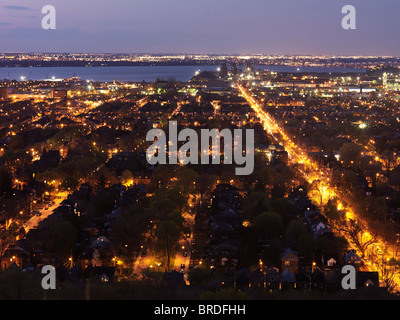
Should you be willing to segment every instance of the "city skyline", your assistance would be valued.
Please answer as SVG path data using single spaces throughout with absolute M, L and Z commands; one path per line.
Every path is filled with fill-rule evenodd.
M 56 8 L 57 16 L 57 30 L 42 30 L 41 21 L 44 16 L 40 11 L 46 3 L 22 0 L 14 3 L 4 3 L 0 8 L 0 51 L 43 52 L 71 52 L 168 53 L 263 54 L 277 54 L 300 55 L 305 54 L 398 56 L 400 46 L 396 41 L 397 13 L 400 5 L 394 1 L 390 0 L 380 3 L 369 1 L 353 1 L 352 5 L 356 8 L 357 30 L 345 30 L 340 26 L 344 16 L 340 11 L 348 2 L 322 3 L 315 0 L 309 0 L 301 2 L 289 0 L 279 2 L 254 0 L 249 3 L 238 1 L 220 1 L 216 3 L 206 0 L 194 3 L 180 0 L 172 0 L 168 2 L 152 1 L 131 3 L 122 0 L 115 4 L 104 1 L 79 3 L 75 0 L 67 4 L 56 1 L 50 4 Z

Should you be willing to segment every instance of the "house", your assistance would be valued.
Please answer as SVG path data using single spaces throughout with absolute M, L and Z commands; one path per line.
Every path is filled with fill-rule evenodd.
M 314 232 L 314 237 L 317 238 L 325 237 L 326 238 L 333 237 L 334 235 L 332 229 L 328 227 L 324 227 L 326 228 L 321 228 Z
M 304 217 L 305 217 L 311 231 L 315 232 L 316 231 L 322 228 L 326 228 L 327 226 L 326 218 L 317 211 L 315 210 L 306 210 L 305 214 L 304 212 Z
M 358 271 L 357 273 L 356 280 L 356 284 L 357 288 L 362 287 L 379 287 L 379 277 L 378 272 L 364 272 Z
M 239 250 L 237 246 L 228 242 L 223 242 L 212 247 L 209 252 L 208 255 L 210 259 L 212 264 L 218 266 L 223 266 L 228 264 L 226 263 L 230 260 L 233 265 L 237 265 L 237 260 L 236 258 Z
M 151 182 L 151 176 L 150 174 L 142 173 L 135 173 L 134 172 L 132 181 L 133 185 L 149 185 Z
M 346 264 L 350 264 L 356 266 L 356 267 L 361 265 L 362 264 L 362 260 L 355 252 L 351 251 L 349 251 L 344 257 L 344 263 Z
M 265 277 L 266 289 L 269 290 L 274 290 L 279 288 L 280 279 L 280 275 L 279 270 L 280 269 L 271 267 L 266 271 Z
M 21 268 L 14 262 L 12 262 L 7 268 L 7 270 L 21 271 Z
M 326 229 L 328 227 L 321 221 L 317 221 L 317 223 L 313 224 L 310 226 L 312 232 L 313 231 L 315 233 L 320 230 L 322 229 Z
M 298 271 L 298 267 L 299 259 L 296 252 L 295 252 L 288 248 L 281 255 L 281 272 L 283 272 L 288 269 L 289 270 L 295 275 Z
M 115 267 L 94 267 L 93 273 L 94 271 L 94 277 L 99 280 L 99 281 L 104 283 L 107 282 L 113 282 L 115 277 L 116 269 Z
M 331 259 L 327 260 L 327 267 L 330 267 L 331 268 L 335 266 L 337 262 L 334 258 L 329 258 Z
M 96 281 L 104 283 L 113 282 L 115 278 L 116 268 L 114 267 L 95 267 L 92 265 L 90 265 L 85 268 L 81 270 L 81 274 L 82 278 L 87 279 L 92 279 Z
M 281 273 L 280 278 L 281 290 L 284 291 L 289 289 L 294 288 L 294 287 L 296 280 L 295 275 L 288 269 L 286 269 Z
M 102 283 L 106 283 L 110 281 L 110 279 L 104 272 L 99 278 L 99 279 Z
M 5 270 L 6 269 L 11 265 L 14 264 L 18 265 L 21 268 L 27 263 L 28 259 L 28 253 L 24 249 L 17 245 L 13 245 L 8 247 L 1 258 L 1 268 Z
M 103 236 L 99 236 L 92 242 L 91 247 L 94 248 L 103 247 L 107 247 L 110 243 L 109 239 L 107 237 Z

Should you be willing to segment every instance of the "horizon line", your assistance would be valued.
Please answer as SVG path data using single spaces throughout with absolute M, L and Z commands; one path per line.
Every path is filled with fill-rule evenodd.
M 258 56 L 283 57 L 305 56 L 306 57 L 351 57 L 372 58 L 370 57 L 379 58 L 393 58 L 400 59 L 400 56 L 391 55 L 355 54 L 323 54 L 313 53 L 315 54 L 307 53 L 278 53 L 274 54 L 266 53 L 207 53 L 173 52 L 116 52 L 86 52 L 82 51 L 66 52 L 59 51 L 61 52 L 31 51 L 0 51 L 0 54 L 47 54 L 51 55 L 60 54 L 70 55 L 74 54 L 95 55 L 149 55 L 153 56 L 162 55 L 188 55 L 199 56 L 203 55 L 210 56 L 222 56 L 245 57 L 249 56 L 254 57 Z

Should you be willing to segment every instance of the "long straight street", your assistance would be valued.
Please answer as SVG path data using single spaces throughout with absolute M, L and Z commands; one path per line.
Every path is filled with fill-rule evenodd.
M 344 208 L 343 203 L 347 202 L 343 199 L 340 194 L 346 194 L 341 192 L 336 192 L 329 180 L 330 172 L 326 171 L 329 169 L 320 166 L 307 156 L 307 153 L 298 146 L 287 136 L 283 130 L 271 116 L 263 110 L 259 103 L 253 98 L 249 91 L 245 89 L 242 85 L 238 84 L 236 86 L 243 96 L 247 101 L 262 122 L 264 129 L 279 143 L 283 146 L 288 153 L 290 161 L 294 164 L 301 164 L 303 168 L 298 171 L 311 183 L 315 180 L 319 180 L 324 186 L 324 194 L 321 196 L 326 196 L 330 199 L 336 198 L 341 209 L 346 211 L 346 220 L 350 220 L 363 221 L 351 208 Z M 377 238 L 374 244 L 375 248 L 385 248 L 385 251 L 381 253 L 379 260 L 386 262 L 395 255 L 390 245 L 386 243 L 381 239 Z M 363 270 L 374 271 L 380 271 L 381 269 L 376 260 L 370 261 L 367 256 L 363 258 L 364 262 Z M 371 237 L 369 230 L 363 232 L 364 241 Z M 394 280 L 397 288 L 400 288 L 400 277 L 396 276 Z M 347 235 L 346 239 L 351 246 L 355 247 L 354 242 Z

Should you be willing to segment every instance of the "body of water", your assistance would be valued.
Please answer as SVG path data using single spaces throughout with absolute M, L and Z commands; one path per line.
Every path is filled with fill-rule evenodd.
M 70 78 L 75 76 L 85 80 L 89 80 L 103 82 L 112 82 L 114 79 L 123 82 L 133 81 L 134 82 L 142 82 L 143 80 L 147 82 L 152 82 L 158 79 L 166 80 L 173 79 L 184 82 L 188 81 L 194 76 L 196 72 L 209 71 L 216 71 L 219 66 L 120 66 L 116 67 L 44 67 L 22 68 L 0 68 L 0 79 L 21 80 L 38 80 L 59 79 Z
M 173 79 L 184 82 L 188 81 L 194 76 L 196 72 L 209 71 L 216 71 L 220 66 L 123 66 L 119 67 L 44 67 L 22 68 L 0 68 L 0 79 L 19 80 L 42 80 L 70 78 L 75 76 L 84 80 L 88 80 L 104 82 L 112 82 L 114 79 L 123 82 L 142 82 L 140 81 L 152 82 L 158 79 L 166 80 Z M 258 66 L 257 69 L 268 69 L 269 71 L 282 72 L 330 72 L 334 73 L 365 72 L 365 70 L 360 69 L 348 68 L 300 67 L 300 68 L 289 66 Z

